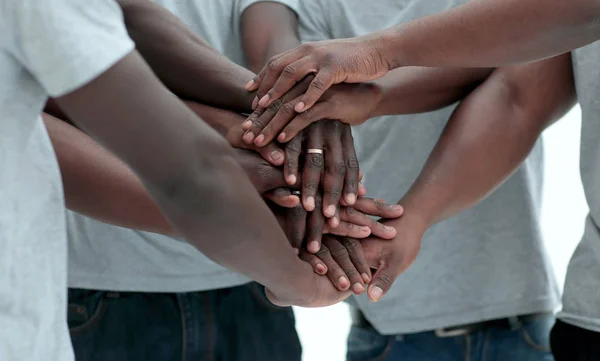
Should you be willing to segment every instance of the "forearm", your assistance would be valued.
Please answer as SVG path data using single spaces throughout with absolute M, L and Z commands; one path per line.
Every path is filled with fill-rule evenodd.
M 126 165 L 84 133 L 63 121 L 47 114 L 43 114 L 43 118 L 55 151 L 61 171 L 67 208 L 94 219 L 121 227 L 171 235 L 177 234 L 145 189 L 139 179 Z
M 260 71 L 267 61 L 272 57 L 300 45 L 300 40 L 298 32 L 298 22 L 296 14 L 288 7 L 280 3 L 265 1 L 251 5 L 243 12 L 241 20 L 242 35 L 243 45 L 249 67 L 252 71 L 256 72 Z
M 440 14 L 426 17 L 395 27 L 381 33 L 382 37 L 377 43 L 391 68 L 402 66 L 430 66 L 493 67 L 541 59 L 564 53 L 600 39 L 600 0 L 475 0 Z
M 452 104 L 462 99 L 487 78 L 493 69 L 483 68 L 440 68 L 407 67 L 394 70 L 384 77 L 374 82 L 381 92 L 381 98 L 373 116 L 420 113 L 436 110 Z
M 245 83 L 254 76 L 252 72 L 235 64 L 219 53 L 193 32 L 181 21 L 167 10 L 158 5 L 146 0 L 120 0 L 129 34 L 135 42 L 138 50 L 164 84 L 179 97 L 242 112 L 249 112 L 254 94 L 247 92 L 244 88 Z
M 234 153 L 222 138 L 205 124 L 177 99 L 166 91 L 137 53 L 133 52 L 99 77 L 73 92 L 58 98 L 57 103 L 82 129 L 123 160 L 139 177 L 151 196 L 180 234 L 213 260 L 275 289 L 291 290 L 297 287 L 306 295 L 308 287 L 305 280 L 312 280 L 312 270 L 296 257 L 274 217 L 236 161 Z M 170 123 L 164 119 L 174 119 Z
M 461 104 L 452 117 L 418 178 L 401 202 L 406 210 L 406 216 L 414 217 L 424 228 L 454 215 L 481 200 L 507 178 L 521 163 L 530 151 L 545 126 L 564 115 L 575 102 L 569 54 L 534 64 L 499 69 Z

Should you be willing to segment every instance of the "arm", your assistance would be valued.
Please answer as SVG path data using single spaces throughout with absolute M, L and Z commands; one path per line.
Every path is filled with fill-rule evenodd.
M 245 274 L 272 289 L 275 294 L 283 295 L 283 303 L 322 304 L 336 302 L 347 295 L 336 293 L 333 288 L 314 275 L 311 268 L 296 257 L 275 219 L 237 163 L 231 149 L 221 137 L 198 118 L 175 97 L 168 93 L 135 50 L 91 82 L 65 95 L 56 98 L 57 103 L 74 122 L 123 160 L 135 172 L 168 219 L 184 237 L 215 261 L 238 272 Z
M 171 12 L 148 0 L 120 0 L 128 32 L 136 44 L 138 50 L 160 79 L 169 89 L 182 98 L 193 100 L 241 112 L 250 112 L 253 95 L 244 90 L 243 86 L 254 74 L 248 70 L 235 64 L 219 53 L 193 32 Z
M 268 59 L 276 55 L 300 45 L 300 41 L 298 31 L 298 21 L 297 16 L 292 9 L 285 5 L 280 3 L 269 1 L 261 1 L 250 6 L 242 13 L 241 22 L 241 26 L 243 46 L 247 59 L 249 68 L 255 72 L 260 71 Z
M 498 69 L 457 108 L 417 180 L 399 203 L 405 207 L 405 215 L 400 219 L 387 221 L 386 224 L 397 229 L 397 240 L 388 245 L 372 238 L 364 243 L 367 256 L 378 270 L 369 292 L 371 299 L 378 300 L 391 286 L 396 277 L 412 264 L 417 255 L 422 237 L 427 228 L 473 205 L 492 191 L 518 167 L 534 145 L 541 132 L 547 125 L 563 116 L 574 104 L 576 100 L 574 89 L 570 54 L 561 56 L 536 63 Z

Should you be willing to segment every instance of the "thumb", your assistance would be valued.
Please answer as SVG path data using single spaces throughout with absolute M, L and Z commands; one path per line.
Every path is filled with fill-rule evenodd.
M 378 302 L 389 290 L 398 276 L 401 272 L 401 268 L 399 264 L 398 265 L 385 262 L 377 270 L 373 277 L 368 289 L 368 296 L 370 300 L 374 302 Z
M 271 164 L 275 166 L 279 166 L 283 165 L 284 161 L 284 153 L 282 149 L 277 145 L 272 142 L 267 145 L 261 148 L 253 146 L 248 146 L 249 149 L 255 150 L 267 161 Z

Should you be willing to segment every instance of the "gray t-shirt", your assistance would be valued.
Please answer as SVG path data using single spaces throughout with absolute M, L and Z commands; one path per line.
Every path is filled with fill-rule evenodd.
M 590 211 L 586 219 L 583 238 L 574 253 L 568 267 L 563 298 L 563 309 L 559 316 L 565 322 L 587 329 L 600 332 L 600 231 L 599 227 L 600 215 L 600 104 L 599 100 L 600 90 L 600 69 L 597 64 L 600 57 L 600 43 L 597 42 L 574 52 L 573 63 L 577 94 L 582 109 L 581 150 L 580 162 L 581 176 L 586 198 Z
M 378 304 L 370 303 L 366 297 L 357 297 L 353 300 L 378 330 L 385 334 L 410 333 L 504 317 L 543 311 L 552 311 L 559 306 L 559 293 L 552 268 L 544 248 L 539 227 L 543 168 L 543 154 L 541 140 L 518 171 L 490 197 L 474 208 L 431 228 L 424 237 L 420 254 L 410 269 L 399 277 L 389 293 Z M 440 111 L 417 115 L 375 118 L 354 130 L 357 151 L 369 195 L 397 202 L 408 189 L 420 171 L 452 112 L 453 106 Z M 387 28 L 419 17 L 446 10 L 461 3 L 457 0 L 303 0 L 299 14 L 301 35 L 305 41 L 352 37 Z
M 49 94 L 55 96 L 64 94 L 90 81 L 132 50 L 133 45 L 122 25 L 119 8 L 114 2 L 107 0 L 0 0 L 0 107 L 2 114 L 0 123 L 0 360 L 21 361 L 53 360 L 62 361 L 73 360 L 66 319 L 66 281 L 67 249 L 63 192 L 58 164 L 40 114 Z
M 215 264 L 191 245 L 168 237 L 152 233 L 132 230 L 105 224 L 69 211 L 67 217 L 69 244 L 69 287 L 91 289 L 145 292 L 190 292 L 230 287 L 247 283 L 249 279 Z M 200 1 L 178 0 L 156 0 L 155 2 L 167 8 L 214 47 L 239 65 L 245 65 L 241 44 L 239 26 L 241 14 L 247 7 L 261 0 L 212 0 Z M 297 0 L 277 0 L 293 9 L 297 8 Z

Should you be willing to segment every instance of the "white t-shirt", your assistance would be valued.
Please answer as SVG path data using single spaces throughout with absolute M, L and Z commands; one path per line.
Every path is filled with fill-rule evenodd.
M 73 212 L 68 212 L 67 219 L 69 243 L 69 287 L 89 289 L 138 292 L 188 292 L 209 290 L 236 286 L 249 282 L 248 278 L 227 269 L 213 262 L 191 245 L 166 236 L 108 225 Z M 209 0 L 199 1 L 177 0 L 155 0 L 154 2 L 168 9 L 213 47 L 239 65 L 245 65 L 240 34 L 240 22 L 242 13 L 251 5 L 262 0 Z M 297 0 L 276 0 L 296 11 L 298 4 Z
M 66 248 L 65 209 L 59 168 L 49 138 L 39 116 L 49 94 L 55 96 L 67 93 L 90 81 L 132 50 L 133 46 L 123 27 L 119 9 L 113 1 L 105 0 L 0 0 L 0 288 L 0 360 L 13 361 L 47 360 L 60 361 L 73 359 L 66 321 Z

